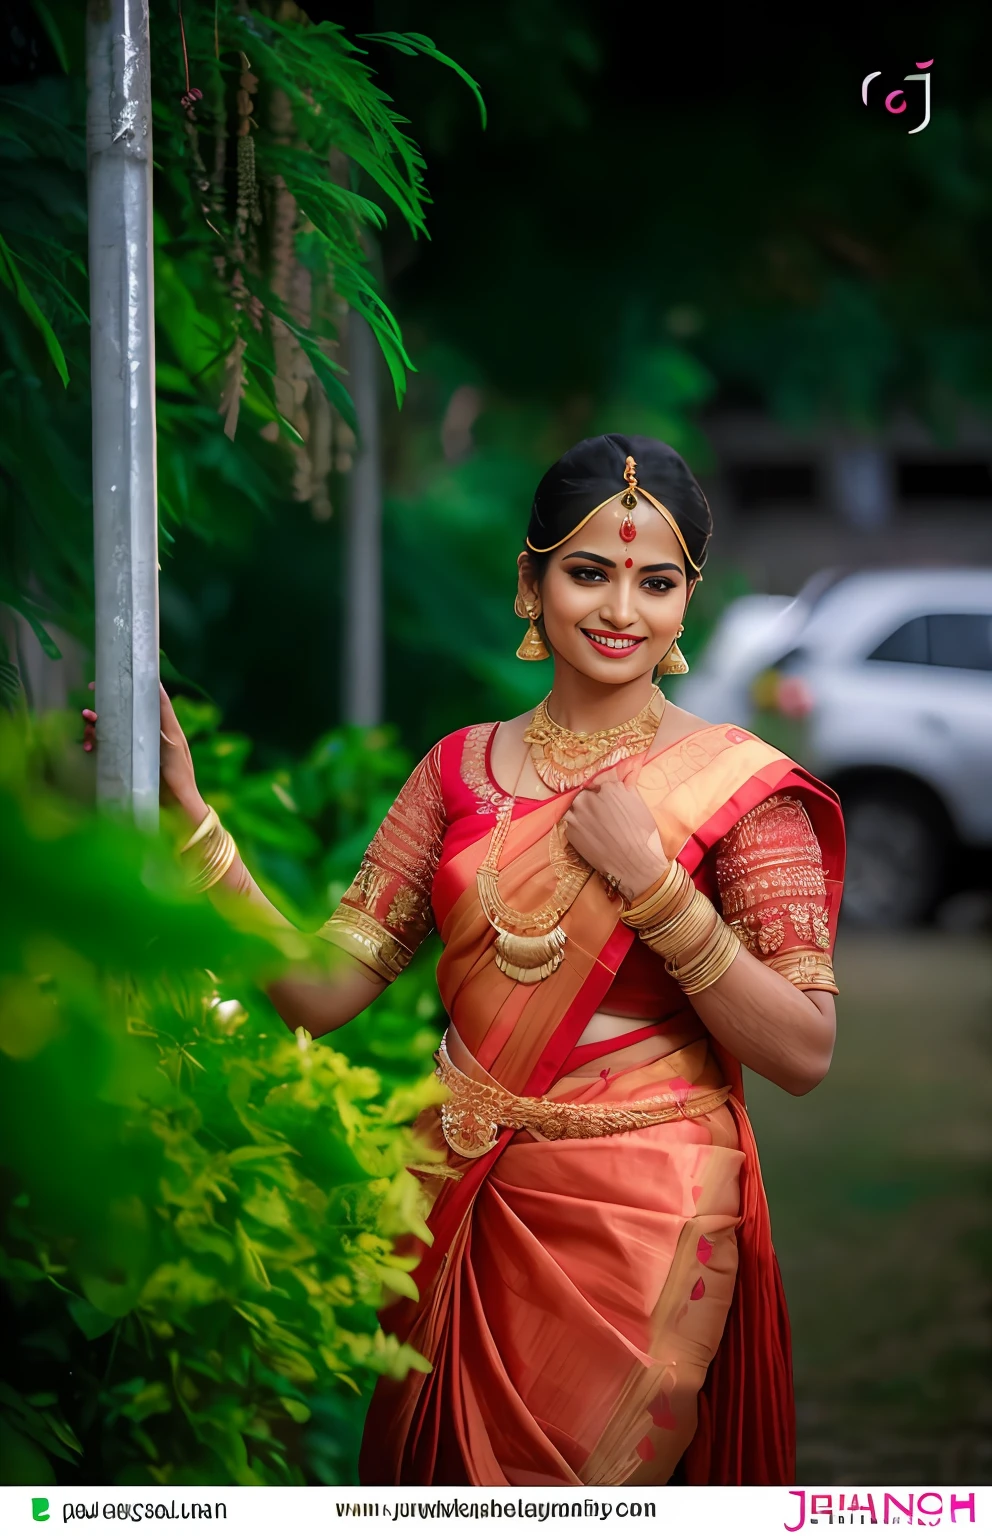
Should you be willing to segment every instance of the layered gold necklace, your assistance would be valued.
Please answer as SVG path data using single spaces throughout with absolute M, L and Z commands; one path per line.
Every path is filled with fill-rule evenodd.
M 568 844 L 560 823 L 556 823 L 549 837 L 550 861 L 557 878 L 554 893 L 542 907 L 528 912 L 509 906 L 500 895 L 498 861 L 507 836 L 515 803 L 512 797 L 500 806 L 489 848 L 477 876 L 479 896 L 486 918 L 496 931 L 496 966 L 513 980 L 530 984 L 546 979 L 560 965 L 567 936 L 558 924 L 589 877 L 592 869 Z
M 618 725 L 591 732 L 572 732 L 553 721 L 547 711 L 547 698 L 538 705 L 531 724 L 524 733 L 523 740 L 531 745 L 531 754 L 536 772 L 546 786 L 558 793 L 581 786 L 592 774 L 608 768 L 648 747 L 654 739 L 667 702 L 660 689 L 654 687 L 649 701 L 637 715 Z
M 499 892 L 499 860 L 512 818 L 516 798 L 509 796 L 500 805 L 488 851 L 476 877 L 480 901 L 487 920 L 496 931 L 496 966 L 517 983 L 534 984 L 549 977 L 560 965 L 567 938 L 559 923 L 591 875 L 591 867 L 569 846 L 560 822 L 556 823 L 549 837 L 550 862 L 556 876 L 556 889 L 543 907 L 527 912 L 506 904 Z M 665 707 L 665 698 L 656 687 L 647 705 L 632 720 L 596 732 L 574 733 L 556 724 L 547 713 L 545 700 L 539 705 L 523 740 L 531 745 L 531 755 L 542 782 L 557 792 L 578 787 L 594 774 L 647 748 L 652 743 Z

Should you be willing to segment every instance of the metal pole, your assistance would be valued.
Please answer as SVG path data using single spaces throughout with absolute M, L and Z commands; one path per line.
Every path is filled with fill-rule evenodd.
M 87 19 L 89 255 L 90 272 L 93 483 L 96 620 L 96 708 L 99 714 L 98 799 L 130 810 L 140 825 L 157 826 L 159 790 L 159 655 L 153 250 L 152 235 L 152 132 L 148 0 L 88 0 Z
M 342 699 L 345 723 L 369 727 L 381 722 L 383 713 L 383 654 L 381 560 L 382 492 L 380 454 L 380 409 L 378 387 L 378 347 L 368 323 L 352 310 L 348 324 L 349 387 L 355 406 L 360 436 L 349 489 L 346 529 L 343 659 Z

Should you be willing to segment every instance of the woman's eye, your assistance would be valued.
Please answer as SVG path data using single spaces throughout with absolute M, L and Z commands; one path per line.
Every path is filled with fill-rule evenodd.
M 666 578 L 662 577 L 647 578 L 643 584 L 648 590 L 659 592 L 666 592 L 670 590 L 674 587 L 674 583 Z
M 578 580 L 587 581 L 591 580 L 598 581 L 606 579 L 604 572 L 594 567 L 588 568 L 573 568 L 570 574 Z

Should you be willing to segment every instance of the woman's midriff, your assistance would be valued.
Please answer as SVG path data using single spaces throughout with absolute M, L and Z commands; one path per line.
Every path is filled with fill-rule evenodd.
M 660 1090 L 717 1088 L 725 1081 L 707 1034 L 697 1020 L 696 1027 L 677 1036 L 667 1036 L 653 1027 L 573 1048 L 548 1096 L 578 1103 L 648 1100 Z M 713 1145 L 736 1149 L 739 1145 L 735 1122 L 728 1105 L 722 1105 L 694 1122 Z M 514 1140 L 530 1140 L 529 1132 L 521 1131 Z M 621 1020 L 628 1025 L 637 1021 Z
M 621 1043 L 632 1043 L 632 1037 L 642 1038 L 650 1033 L 660 1054 L 668 1054 L 703 1037 L 705 1032 L 698 1018 L 693 1014 L 689 1020 L 682 1016 L 675 1019 L 640 1018 L 599 1011 L 592 1016 L 576 1043 L 575 1051 L 583 1051 L 594 1044 L 603 1046 L 604 1051 Z

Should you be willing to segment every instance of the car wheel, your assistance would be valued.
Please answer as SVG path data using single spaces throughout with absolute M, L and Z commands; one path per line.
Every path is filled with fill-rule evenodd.
M 844 802 L 848 855 L 842 911 L 845 921 L 861 928 L 901 928 L 917 925 L 930 916 L 942 892 L 944 863 L 942 841 L 934 820 L 924 805 L 898 791 L 876 790 L 854 794 Z

